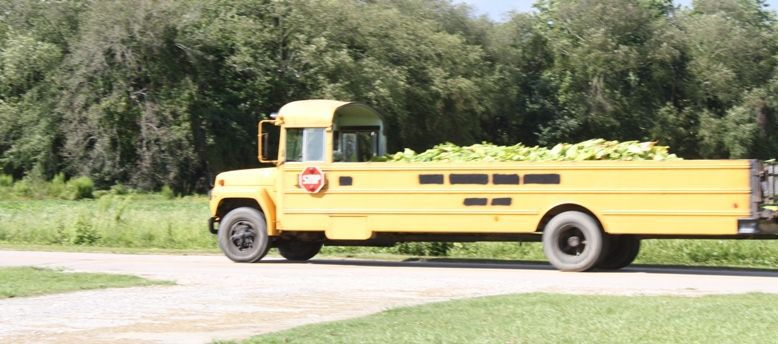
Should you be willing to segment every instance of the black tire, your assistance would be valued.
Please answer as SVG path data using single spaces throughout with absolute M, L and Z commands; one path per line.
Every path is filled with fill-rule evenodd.
M 220 248 L 228 258 L 235 262 L 246 263 L 252 263 L 261 260 L 266 254 L 269 248 L 266 221 L 264 215 L 256 209 L 248 207 L 241 207 L 232 210 L 226 214 L 220 222 L 218 232 L 218 243 Z
M 574 272 L 587 271 L 597 266 L 603 257 L 603 252 L 607 252 L 607 241 L 597 222 L 588 214 L 577 211 L 567 211 L 554 216 L 545 227 L 542 238 L 544 253 L 550 263 L 559 270 Z
M 319 241 L 305 241 L 293 239 L 279 239 L 276 243 L 276 247 L 277 247 L 281 256 L 290 261 L 306 261 L 318 254 L 323 245 L 323 243 Z
M 631 264 L 637 257 L 640 249 L 640 239 L 633 236 L 625 235 L 620 236 L 611 236 L 609 239 L 609 249 L 603 260 L 597 265 L 598 268 L 610 270 L 617 270 L 625 267 Z

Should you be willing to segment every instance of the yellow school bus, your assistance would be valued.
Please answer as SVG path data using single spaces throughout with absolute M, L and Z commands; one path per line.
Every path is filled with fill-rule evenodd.
M 218 236 L 219 246 L 227 257 L 237 262 L 256 262 L 263 258 L 270 247 L 277 247 L 281 255 L 290 260 L 304 261 L 316 255 L 323 245 L 385 245 L 413 241 L 541 241 L 550 264 L 563 271 L 585 271 L 593 269 L 618 269 L 629 265 L 637 256 L 642 238 L 778 238 L 777 214 L 763 205 L 775 197 L 775 165 L 751 160 L 480 162 L 449 163 L 441 162 L 373 162 L 369 160 L 386 153 L 385 129 L 380 113 L 361 103 L 326 100 L 304 100 L 285 104 L 273 119 L 259 122 L 259 161 L 275 163 L 275 167 L 220 172 L 211 191 L 209 230 Z M 277 145 L 277 157 L 270 159 L 271 147 Z M 267 134 L 275 130 L 277 138 Z

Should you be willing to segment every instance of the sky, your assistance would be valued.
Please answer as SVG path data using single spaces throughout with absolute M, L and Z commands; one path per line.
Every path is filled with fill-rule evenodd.
M 474 10 L 475 14 L 485 14 L 495 21 L 500 21 L 504 18 L 504 14 L 510 11 L 526 12 L 533 10 L 532 5 L 535 1 L 533 0 L 455 0 L 455 2 L 460 2 L 469 4 Z M 773 10 L 778 9 L 778 0 L 767 0 L 768 3 Z M 687 6 L 691 3 L 691 0 L 676 0 L 676 3 Z

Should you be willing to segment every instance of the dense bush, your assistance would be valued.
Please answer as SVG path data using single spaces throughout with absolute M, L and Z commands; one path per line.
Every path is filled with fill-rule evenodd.
M 75 228 L 73 240 L 73 244 L 78 245 L 82 245 L 91 246 L 98 242 L 100 235 L 97 230 L 92 225 L 87 218 L 79 218 L 74 226 Z
M 11 182 L 4 185 L 0 185 L 0 195 L 8 197 L 42 199 L 47 199 L 49 198 L 75 200 L 87 198 L 93 198 L 94 186 L 94 182 L 88 177 L 78 177 L 66 180 L 64 174 L 58 173 L 51 181 L 45 181 L 34 178 L 27 177 L 15 182 Z
M 92 198 L 94 189 L 94 182 L 88 177 L 81 177 L 73 178 L 67 182 L 65 190 L 63 194 L 64 198 L 75 200 L 87 198 Z
M 10 187 L 12 186 L 14 181 L 12 176 L 3 174 L 0 174 L 0 187 Z
M 163 197 L 167 199 L 171 199 L 175 198 L 175 194 L 171 187 L 169 185 L 165 185 L 161 188 L 160 193 Z

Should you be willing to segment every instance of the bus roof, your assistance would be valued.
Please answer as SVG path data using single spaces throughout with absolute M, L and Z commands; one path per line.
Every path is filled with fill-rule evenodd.
M 369 106 L 360 103 L 352 102 L 347 102 L 331 100 L 316 99 L 314 100 L 304 100 L 291 102 L 285 105 L 279 110 L 277 118 L 282 120 L 285 127 L 328 127 L 332 125 L 336 114 L 341 114 L 351 116 L 364 116 L 370 118 L 381 118 L 380 114 Z

